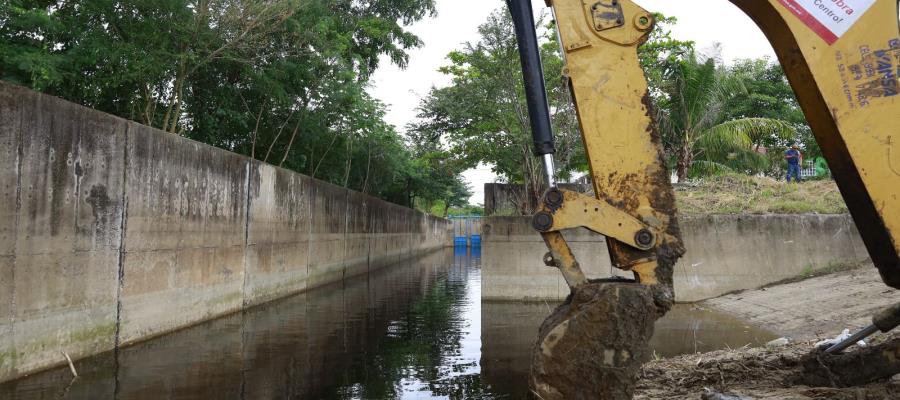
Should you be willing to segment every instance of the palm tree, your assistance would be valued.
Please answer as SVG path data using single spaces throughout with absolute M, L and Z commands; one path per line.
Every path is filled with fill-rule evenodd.
M 692 175 L 703 175 L 723 171 L 755 172 L 764 169 L 768 164 L 768 159 L 757 151 L 762 138 L 773 136 L 789 141 L 797 135 L 793 125 L 785 121 L 767 118 L 745 118 L 723 121 L 723 107 L 727 98 L 737 93 L 746 92 L 740 76 L 731 74 L 719 65 L 713 57 L 701 58 L 694 52 L 690 52 L 668 68 L 663 92 L 658 104 L 660 126 L 668 154 L 673 156 L 677 178 L 680 182 Z

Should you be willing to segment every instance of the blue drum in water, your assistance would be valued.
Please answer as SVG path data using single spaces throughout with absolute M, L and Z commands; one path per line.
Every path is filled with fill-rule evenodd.
M 470 246 L 473 247 L 480 247 L 481 245 L 481 236 L 479 235 L 471 235 L 470 238 Z

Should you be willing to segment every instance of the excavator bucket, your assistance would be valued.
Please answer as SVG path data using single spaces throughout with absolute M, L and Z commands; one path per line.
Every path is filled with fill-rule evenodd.
M 532 221 L 550 250 L 545 262 L 559 268 L 573 292 L 542 325 L 534 352 L 530 386 L 537 399 L 631 399 L 640 365 L 650 357 L 649 344 L 655 321 L 669 310 L 674 300 L 672 273 L 674 263 L 683 252 L 675 214 L 674 196 L 664 162 L 661 142 L 651 115 L 647 83 L 638 61 L 637 46 L 647 38 L 655 23 L 652 15 L 629 0 L 595 1 L 556 0 L 552 3 L 566 62 L 566 74 L 581 125 L 595 195 L 591 197 L 554 188 L 550 155 L 554 152 L 530 0 L 508 0 L 518 36 L 526 92 L 535 142 L 535 153 L 545 159 L 550 187 Z M 562 235 L 563 230 L 583 227 L 605 236 L 613 266 L 634 273 L 634 280 L 588 281 Z
M 596 282 L 586 284 L 573 291 L 572 296 L 545 320 L 540 329 L 538 341 L 532 353 L 532 370 L 530 386 L 536 397 L 542 399 L 631 399 L 635 389 L 636 377 L 643 363 L 649 360 L 652 354 L 649 343 L 653 333 L 654 323 L 665 312 L 654 304 L 653 294 L 649 287 L 638 283 L 618 282 Z

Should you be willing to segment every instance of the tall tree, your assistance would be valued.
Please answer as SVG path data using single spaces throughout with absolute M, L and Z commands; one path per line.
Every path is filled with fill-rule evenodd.
M 407 50 L 422 43 L 404 27 L 435 12 L 433 0 L 102 0 L 11 0 L 0 2 L 0 78 L 155 127 L 386 198 L 408 198 L 403 185 L 382 180 L 383 175 L 402 183 L 411 172 L 411 155 L 394 129 L 383 121 L 385 107 L 365 94 L 369 78 L 383 56 L 401 67 L 408 62 Z
M 418 121 L 408 130 L 418 138 L 429 138 L 437 143 L 444 143 L 450 152 L 471 168 L 480 163 L 489 164 L 496 173 L 508 182 L 522 184 L 527 189 L 524 198 L 518 201 L 521 213 L 530 214 L 535 206 L 531 200 L 539 198 L 543 189 L 542 162 L 531 154 L 532 143 L 529 118 L 522 88 L 520 64 L 514 31 L 507 10 L 503 8 L 493 13 L 479 29 L 482 38 L 476 43 L 467 43 L 460 49 L 448 55 L 449 64 L 440 70 L 452 78 L 451 86 L 432 89 L 420 104 Z M 541 53 L 557 146 L 556 163 L 558 179 L 567 180 L 574 171 L 588 171 L 578 122 L 567 79 L 562 74 L 564 62 L 556 39 L 555 26 L 540 22 L 537 27 L 541 33 Z M 691 48 L 691 43 L 672 39 L 669 27 L 675 20 L 657 14 L 658 27 L 646 44 L 640 48 L 641 62 L 648 71 L 652 88 L 658 87 L 665 72 L 678 56 Z
M 486 22 L 478 28 L 481 38 L 477 43 L 466 43 L 462 49 L 449 53 L 448 57 L 449 64 L 440 70 L 452 78 L 452 85 L 442 88 L 435 88 L 423 99 L 419 109 L 419 122 L 410 126 L 408 130 L 419 135 L 446 142 L 451 153 L 468 167 L 473 167 L 481 163 L 488 163 L 496 173 L 510 182 L 523 184 L 528 192 L 536 194 L 542 190 L 542 176 L 541 161 L 532 155 L 532 143 L 528 114 L 523 92 L 517 46 L 512 23 L 507 11 L 503 8 L 491 14 Z M 554 39 L 551 45 L 544 45 L 541 49 L 548 76 L 548 87 L 560 154 L 558 168 L 564 175 L 572 169 L 580 140 L 570 140 L 579 136 L 566 85 L 562 83 L 561 62 Z M 543 43 L 551 43 L 550 39 L 545 36 Z
M 678 22 L 676 17 L 668 17 L 660 13 L 653 13 L 656 23 L 647 41 L 640 46 L 638 50 L 639 61 L 647 79 L 651 97 L 655 100 L 663 94 L 662 89 L 667 78 L 671 75 L 671 71 L 677 67 L 681 59 L 686 55 L 694 51 L 694 43 L 690 41 L 685 41 L 674 38 L 671 29 Z
M 704 58 L 690 51 L 668 73 L 663 89 L 664 95 L 659 98 L 660 111 L 660 125 L 668 152 L 674 157 L 677 179 L 682 180 L 693 174 L 699 174 L 732 169 L 751 171 L 764 168 L 767 159 L 755 151 L 753 145 L 766 137 L 775 137 L 787 140 L 796 136 L 795 127 L 789 122 L 772 118 L 744 118 L 728 120 L 726 114 L 726 101 L 737 95 L 748 94 L 744 81 L 719 65 L 714 58 Z
M 778 160 L 777 166 L 783 165 L 782 150 L 797 142 L 801 144 L 808 159 L 821 156 L 821 151 L 804 116 L 794 93 L 779 63 L 773 62 L 767 58 L 740 60 L 728 67 L 729 71 L 740 78 L 748 90 L 744 93 L 739 93 L 726 100 L 723 118 L 727 119 L 752 118 L 767 118 L 783 120 L 794 125 L 797 131 L 797 137 L 783 138 L 773 135 L 760 136 L 753 144 L 757 147 L 763 147 L 770 150 L 769 154 Z M 781 171 L 777 170 L 777 175 L 781 176 Z

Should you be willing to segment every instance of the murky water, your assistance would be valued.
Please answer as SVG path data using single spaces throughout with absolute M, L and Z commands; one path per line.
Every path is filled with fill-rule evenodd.
M 368 399 L 423 398 L 478 399 L 523 398 L 526 394 L 530 352 L 538 326 L 553 305 L 542 303 L 480 303 L 480 254 L 448 251 L 439 252 L 338 285 L 326 287 L 214 321 L 77 363 L 80 377 L 74 380 L 66 367 L 0 385 L 0 399 Z M 772 334 L 746 326 L 733 318 L 688 306 L 679 306 L 658 323 L 653 345 L 660 356 L 760 344 L 773 338 Z

